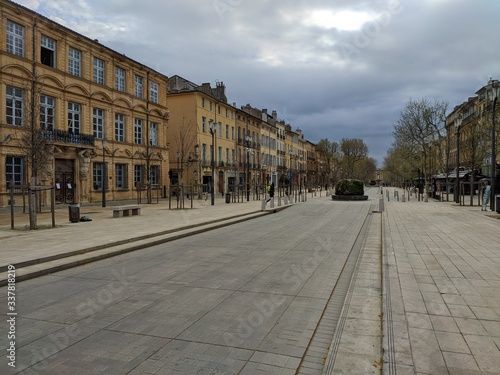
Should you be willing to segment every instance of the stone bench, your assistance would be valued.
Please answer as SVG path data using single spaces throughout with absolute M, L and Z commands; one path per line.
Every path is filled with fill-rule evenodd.
M 140 205 L 126 205 L 124 206 L 119 206 L 113 207 L 113 218 L 124 217 L 122 216 L 140 215 L 142 206 Z

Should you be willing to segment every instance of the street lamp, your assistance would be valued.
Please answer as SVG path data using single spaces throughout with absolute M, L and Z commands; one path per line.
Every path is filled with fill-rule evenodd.
M 106 168 L 105 154 L 106 142 L 103 135 L 102 143 L 103 155 L 102 175 L 102 207 L 106 207 L 106 191 L 105 193 L 106 185 L 106 181 L 107 177 Z
M 495 112 L 497 99 L 500 93 L 499 92 L 500 90 L 499 81 L 490 79 L 488 83 L 487 90 L 491 93 L 492 99 L 492 119 L 491 142 L 491 167 L 490 175 L 491 183 L 491 191 L 490 208 L 493 212 L 495 209 L 495 203 L 496 181 L 496 135 L 495 126 L 496 128 L 495 119 Z
M 215 165 L 214 156 L 214 138 L 216 130 L 216 125 L 214 121 L 210 119 L 209 124 L 209 130 L 212 138 L 211 157 L 211 176 L 212 178 L 210 190 L 211 190 L 211 205 L 214 205 L 214 185 L 215 181 L 214 174 Z
M 460 183 L 459 174 L 460 168 L 459 170 L 460 156 L 460 130 L 462 121 L 462 117 L 460 116 L 455 119 L 454 123 L 456 131 L 456 170 L 455 193 L 454 195 L 455 199 L 455 203 L 459 204 L 460 202 Z
M 251 141 L 251 137 L 247 134 L 245 137 L 247 148 L 246 147 L 247 156 L 246 171 L 245 178 L 246 188 L 247 202 L 249 201 L 250 191 L 249 167 L 250 155 L 251 147 L 250 149 Z

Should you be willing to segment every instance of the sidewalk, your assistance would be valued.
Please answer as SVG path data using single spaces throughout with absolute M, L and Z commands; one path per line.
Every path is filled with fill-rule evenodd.
M 392 197 L 393 189 L 389 189 L 391 202 L 387 202 L 385 194 L 385 211 L 383 215 L 383 319 L 384 374 L 468 374 L 500 374 L 500 215 L 494 212 L 481 212 L 481 206 L 460 206 L 452 202 L 438 202 L 431 199 L 427 202 L 419 202 L 414 198 L 409 202 L 399 202 Z
M 29 218 L 28 214 L 17 213 L 15 217 L 15 230 L 10 230 L 10 213 L 3 208 L 0 217 L 0 238 L 2 245 L 0 251 L 1 259 L 0 270 L 9 264 L 18 264 L 70 252 L 84 251 L 88 249 L 96 249 L 122 242 L 130 242 L 136 239 L 146 239 L 168 231 L 175 231 L 200 225 L 212 223 L 224 219 L 261 212 L 261 201 L 254 201 L 226 204 L 222 198 L 217 197 L 214 206 L 210 206 L 210 200 L 193 200 L 193 209 L 189 209 L 191 202 L 186 200 L 184 209 L 176 209 L 176 201 L 172 200 L 172 209 L 168 208 L 168 201 L 164 200 L 156 204 L 142 204 L 142 215 L 117 218 L 113 218 L 112 205 L 116 202 L 111 202 L 104 208 L 97 204 L 83 204 L 80 209 L 80 216 L 89 216 L 93 221 L 70 223 L 67 204 L 56 209 L 56 228 L 50 227 L 52 221 L 50 212 L 38 213 L 38 224 L 42 229 L 31 231 L 26 229 L 29 225 Z M 126 204 L 120 201 L 120 205 Z

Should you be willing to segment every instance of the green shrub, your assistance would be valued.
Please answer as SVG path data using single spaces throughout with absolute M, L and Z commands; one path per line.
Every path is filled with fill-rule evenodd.
M 364 186 L 363 181 L 359 180 L 351 179 L 342 179 L 337 182 L 335 186 L 335 195 L 364 195 Z

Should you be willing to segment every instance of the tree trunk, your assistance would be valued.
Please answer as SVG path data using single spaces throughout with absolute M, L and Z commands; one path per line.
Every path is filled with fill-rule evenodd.
M 36 181 L 37 181 L 36 177 L 32 177 L 32 181 L 29 190 L 29 214 L 30 230 L 34 230 L 37 229 L 37 203 L 36 192 L 34 189 L 36 186 Z

